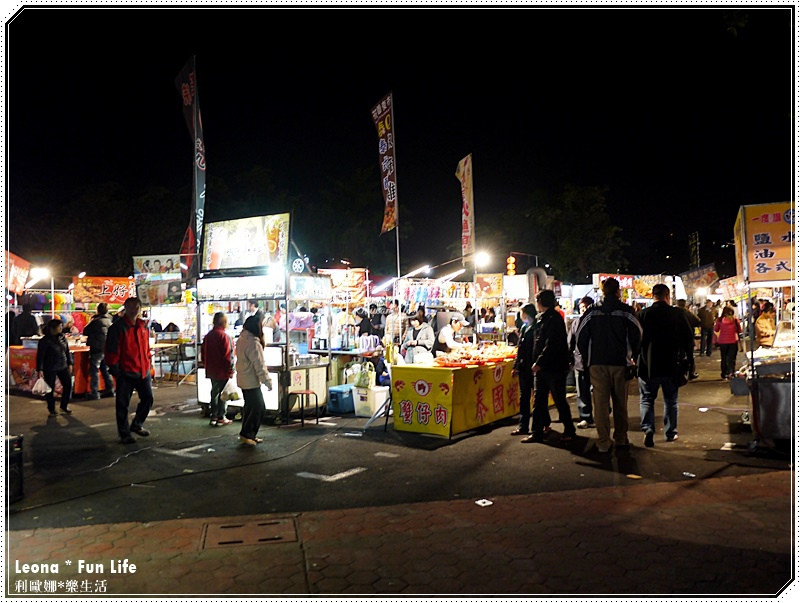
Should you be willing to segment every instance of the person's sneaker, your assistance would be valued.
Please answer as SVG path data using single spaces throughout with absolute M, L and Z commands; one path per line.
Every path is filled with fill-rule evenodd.
M 139 436 L 146 437 L 150 435 L 150 432 L 142 427 L 138 427 L 132 426 L 131 428 L 131 432 L 134 433 L 138 434 Z
M 645 434 L 644 443 L 645 447 L 649 448 L 654 447 L 654 432 L 648 430 Z
M 602 445 L 598 443 L 597 448 L 600 453 L 608 453 L 610 450 L 611 446 L 607 445 Z
M 520 440 L 521 443 L 542 443 L 543 441 L 543 436 L 540 434 L 532 434 L 527 437 Z
M 49 411 L 49 417 L 54 417 L 58 416 L 58 414 L 57 412 L 53 410 L 54 411 Z
M 263 442 L 263 438 L 255 437 L 253 439 L 256 443 L 260 443 Z
M 670 436 L 666 436 L 665 439 L 666 442 L 670 442 L 674 441 L 678 439 L 678 435 L 677 433 Z
M 87 394 L 86 398 L 92 400 L 99 400 L 101 397 L 99 392 L 97 393 L 93 393 Z
M 239 436 L 239 439 L 242 444 L 253 447 L 257 445 L 258 442 L 254 439 L 247 438 L 243 436 Z
M 121 438 L 121 443 L 126 444 L 132 444 L 136 442 L 135 438 L 134 438 L 130 435 L 128 435 Z
M 699 374 L 695 373 L 693 373 L 693 374 L 689 376 L 689 380 L 694 380 L 699 378 Z
M 216 420 L 216 426 L 224 426 L 232 424 L 234 422 L 224 417 Z
M 218 423 L 217 419 L 212 418 L 209 422 L 209 425 L 213 427 L 215 427 L 219 424 Z
M 528 435 L 529 431 L 520 429 L 516 429 L 509 433 L 513 436 L 524 435 Z
M 60 409 L 63 414 L 68 414 L 66 415 L 72 414 L 72 410 L 63 407 Z
M 594 428 L 595 424 L 592 422 L 586 420 L 582 420 L 575 425 L 579 429 L 583 429 Z

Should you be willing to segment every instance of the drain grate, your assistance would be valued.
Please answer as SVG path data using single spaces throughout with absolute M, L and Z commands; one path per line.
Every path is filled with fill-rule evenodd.
M 297 541 L 296 526 L 292 518 L 244 522 L 232 522 L 217 524 L 205 524 L 204 528 L 202 549 L 221 548 L 235 546 L 246 546 L 272 543 Z

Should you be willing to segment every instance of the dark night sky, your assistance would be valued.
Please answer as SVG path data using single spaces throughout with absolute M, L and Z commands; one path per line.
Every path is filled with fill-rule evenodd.
M 630 273 L 660 272 L 661 266 L 644 265 L 644 248 L 665 232 L 700 232 L 703 263 L 714 260 L 710 243 L 730 240 L 739 205 L 791 200 L 793 193 L 794 9 L 745 9 L 746 24 L 731 34 L 731 8 L 629 8 L 621 5 L 611 8 L 406 8 L 126 9 L 74 8 L 25 10 L 6 26 L 7 217 L 36 219 L 36 209 L 13 205 L 31 186 L 49 190 L 54 200 L 88 183 L 115 180 L 141 191 L 152 183 L 178 189 L 192 178 L 189 140 L 173 81 L 188 57 L 195 53 L 209 173 L 227 179 L 256 164 L 271 167 L 281 188 L 312 202 L 325 181 L 346 177 L 359 168 L 377 169 L 377 139 L 369 108 L 390 90 L 394 94 L 399 203 L 415 211 L 414 239 L 403 244 L 404 262 L 449 260 L 444 247 L 460 235 L 460 188 L 454 173 L 460 158 L 473 154 L 476 220 L 502 206 L 522 206 L 533 189 L 566 184 L 607 185 L 609 212 L 629 242 Z M 5 238 L 8 249 L 19 252 L 12 222 Z M 375 198 L 375 233 L 380 231 L 383 201 Z M 429 220 L 434 208 L 441 220 Z

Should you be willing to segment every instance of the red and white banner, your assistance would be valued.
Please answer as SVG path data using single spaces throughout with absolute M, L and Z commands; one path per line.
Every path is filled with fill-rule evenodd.
M 472 166 L 471 153 L 460 161 L 456 172 L 456 176 L 461 183 L 462 201 L 462 233 L 461 237 L 462 249 L 462 265 L 466 264 L 467 258 L 473 255 L 475 250 L 474 204 L 473 199 Z
M 19 294 L 23 294 L 28 276 L 31 263 L 13 253 L 6 250 L 6 259 L 5 272 L 6 284 L 5 288 L 14 293 Z
M 135 280 L 124 277 L 87 276 L 82 278 L 74 277 L 73 281 L 74 285 L 73 298 L 75 302 L 84 303 L 95 303 L 104 302 L 108 304 L 122 304 L 127 298 L 136 296 Z
M 373 120 L 379 136 L 379 163 L 381 174 L 382 189 L 385 203 L 381 235 L 397 227 L 398 220 L 397 209 L 397 186 L 395 156 L 395 144 L 393 130 L 393 108 L 391 92 L 379 102 L 371 111 Z

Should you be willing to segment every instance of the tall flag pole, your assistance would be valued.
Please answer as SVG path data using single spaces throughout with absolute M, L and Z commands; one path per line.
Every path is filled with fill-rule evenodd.
M 191 56 L 175 81 L 176 87 L 181 97 L 184 115 L 194 149 L 193 191 L 190 221 L 181 246 L 181 261 L 186 265 L 187 282 L 195 280 L 198 270 L 198 261 L 202 236 L 205 197 L 206 163 L 202 124 L 197 91 L 197 84 L 195 68 L 195 56 Z
M 396 234 L 396 249 L 397 277 L 400 278 L 400 256 L 397 195 L 397 178 L 395 156 L 395 144 L 392 93 L 389 93 L 372 108 L 371 113 L 379 138 L 379 163 L 383 195 L 385 204 L 381 235 L 393 229 Z
M 474 255 L 475 245 L 474 206 L 473 197 L 472 166 L 471 153 L 460 161 L 455 174 L 461 183 L 462 203 L 462 234 L 461 238 L 462 248 L 462 266 L 466 264 L 467 258 Z

